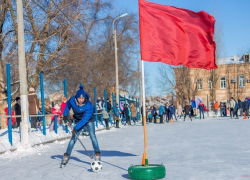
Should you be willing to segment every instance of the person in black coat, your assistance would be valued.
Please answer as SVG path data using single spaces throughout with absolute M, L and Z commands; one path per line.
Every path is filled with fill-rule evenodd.
M 165 106 L 166 120 L 168 122 L 169 122 L 171 118 L 170 117 L 170 105 L 169 107 L 168 102 Z
M 16 97 L 16 104 L 14 106 L 15 115 L 21 115 L 21 108 L 20 101 L 20 97 Z M 20 127 L 21 117 L 17 117 L 16 119 L 17 125 L 16 127 Z
M 112 108 L 111 104 L 109 99 L 107 99 L 107 111 L 109 114 Z
M 157 112 L 156 105 L 155 103 L 153 107 L 154 115 L 153 113 L 154 121 L 155 122 L 156 122 L 156 118 Z
M 204 105 L 201 101 L 198 106 L 198 108 L 200 112 L 200 120 L 201 118 L 201 113 L 203 116 L 203 120 L 204 118 L 204 110 L 205 112 L 204 107 Z
M 243 111 L 246 115 L 248 118 L 249 120 L 249 104 L 247 98 L 245 98 L 245 101 L 243 103 Z
M 191 112 L 190 114 L 191 108 L 191 104 L 190 106 L 187 102 L 184 108 L 184 122 L 187 115 L 189 116 L 191 121 L 192 121 L 191 116 Z

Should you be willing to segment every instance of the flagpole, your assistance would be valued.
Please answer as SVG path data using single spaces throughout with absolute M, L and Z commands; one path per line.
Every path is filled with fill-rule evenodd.
M 144 141 L 145 157 L 145 165 L 148 165 L 148 159 L 147 144 L 147 136 L 146 121 L 146 115 L 145 100 L 145 83 L 144 68 L 144 62 L 142 59 L 142 86 L 143 102 L 143 123 L 144 127 L 143 125 L 144 129 Z
M 147 136 L 146 119 L 146 115 L 145 96 L 145 79 L 144 66 L 144 62 L 145 61 L 141 60 L 142 64 L 141 63 L 142 68 L 141 77 L 142 79 L 139 81 L 142 82 L 142 87 L 143 113 L 143 117 L 144 137 L 144 144 L 145 152 L 143 153 L 142 164 L 140 165 L 133 165 L 128 168 L 128 171 L 129 179 L 149 179 L 147 180 L 161 179 L 165 177 L 166 175 L 166 171 L 165 166 L 161 164 L 157 164 L 149 165 L 148 160 L 147 141 Z M 145 2 L 143 1 L 145 0 L 140 0 L 138 1 L 139 7 L 139 14 L 140 40 L 140 44 L 142 44 L 142 36 L 143 36 L 141 32 L 142 27 L 141 26 L 141 3 Z M 141 59 L 143 59 L 142 54 L 142 50 L 141 53 Z

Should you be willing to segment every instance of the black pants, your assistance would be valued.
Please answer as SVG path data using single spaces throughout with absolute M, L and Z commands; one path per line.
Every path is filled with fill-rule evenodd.
M 155 114 L 153 115 L 154 119 L 154 123 L 156 123 L 156 115 Z
M 166 120 L 167 122 L 171 119 L 170 114 L 170 112 L 166 112 Z
M 160 123 L 163 123 L 163 115 L 159 115 L 160 117 Z
M 19 127 L 20 127 L 21 118 L 16 118 L 16 122 L 17 124 L 16 128 Z
M 189 115 L 190 120 L 191 118 L 191 114 L 190 113 L 188 114 L 184 114 L 184 121 L 187 115 L 188 117 Z
M 201 114 L 203 114 L 203 120 L 204 118 L 204 111 L 201 111 L 200 109 L 200 120 L 201 118 Z
M 31 117 L 31 128 L 37 128 L 37 117 Z
M 234 108 L 230 108 L 230 117 L 233 118 L 234 116 Z
M 237 119 L 238 117 L 238 109 L 234 109 L 234 113 L 236 116 Z

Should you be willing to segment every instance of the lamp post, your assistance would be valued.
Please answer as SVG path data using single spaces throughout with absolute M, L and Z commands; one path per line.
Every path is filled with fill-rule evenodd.
M 20 86 L 21 106 L 21 113 L 22 117 L 21 128 L 21 142 L 22 146 L 26 149 L 30 147 L 29 126 L 30 128 L 29 121 L 28 103 L 27 88 L 27 79 L 26 68 L 25 51 L 24 32 L 23 12 L 23 7 L 22 0 L 17 0 L 16 4 L 17 8 L 18 29 L 18 48 L 19 66 L 19 70 Z
M 118 60 L 117 49 L 118 51 L 117 47 L 116 32 L 116 30 L 114 28 L 114 24 L 117 19 L 124 17 L 128 15 L 126 12 L 125 14 L 123 14 L 115 19 L 113 22 L 113 35 L 114 39 L 115 51 L 115 58 L 116 74 L 116 102 L 118 105 L 119 101 L 119 86 L 118 71 Z

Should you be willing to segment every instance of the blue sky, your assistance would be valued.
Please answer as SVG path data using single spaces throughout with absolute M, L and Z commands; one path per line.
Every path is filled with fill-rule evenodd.
M 216 23 L 222 28 L 222 34 L 223 47 L 222 51 L 221 56 L 225 57 L 226 56 L 240 55 L 246 51 L 250 49 L 250 19 L 249 21 L 250 13 L 250 0 L 238 0 L 240 1 L 232 0 L 211 0 L 207 1 L 195 0 L 148 0 L 151 2 L 158 3 L 158 4 L 175 6 L 176 7 L 188 9 L 197 12 L 203 10 L 213 15 L 215 14 Z M 118 15 L 125 12 L 130 13 L 138 13 L 138 0 L 115 0 L 115 6 L 122 12 L 118 11 Z M 145 65 L 146 71 L 149 72 L 150 79 L 149 81 L 152 86 L 150 95 L 164 95 L 159 93 L 156 87 L 155 80 L 158 75 L 158 66 L 161 63 L 154 63 L 146 62 Z

